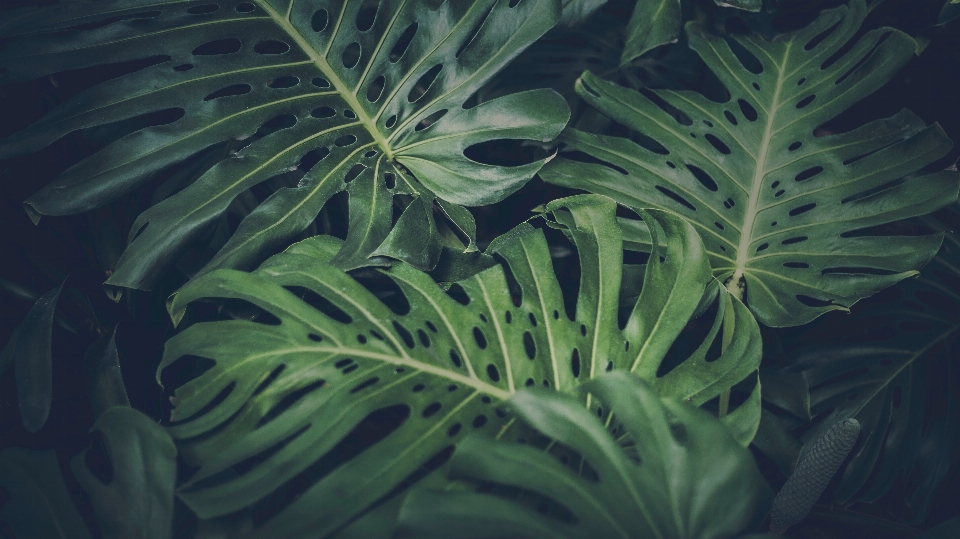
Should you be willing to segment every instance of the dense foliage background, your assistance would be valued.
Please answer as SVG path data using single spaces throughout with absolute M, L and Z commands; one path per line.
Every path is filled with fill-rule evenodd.
M 83 359 L 88 346 L 116 331 L 116 342 L 130 406 L 162 422 L 170 416 L 170 383 L 166 392 L 154 382 L 164 342 L 176 332 L 165 310 L 165 302 L 212 253 L 204 246 L 193 247 L 162 275 L 152 292 L 127 290 L 117 303 L 104 294 L 101 283 L 110 276 L 125 245 L 127 234 L 138 214 L 150 206 L 162 181 L 178 172 L 174 167 L 130 196 L 90 212 L 68 217 L 45 217 L 35 227 L 21 203 L 75 163 L 101 149 L 117 135 L 106 130 L 75 131 L 36 153 L 0 161 L 0 343 L 5 343 L 39 296 L 65 280 L 53 334 L 53 405 L 49 419 L 39 432 L 27 434 L 20 420 L 14 376 L 0 379 L 0 447 L 54 448 L 64 471 L 70 458 L 89 445 L 94 416 L 88 402 Z M 943 1 L 886 0 L 870 13 L 863 28 L 890 26 L 930 41 L 923 50 L 886 84 L 819 129 L 838 134 L 909 108 L 928 124 L 938 123 L 952 140 L 960 142 L 960 26 L 933 26 Z M 942 479 L 920 518 L 904 501 L 916 487 L 903 473 L 891 478 L 892 489 L 871 503 L 855 502 L 844 508 L 828 506 L 837 489 L 839 475 L 808 519 L 789 533 L 796 538 L 909 537 L 960 514 L 960 470 L 956 436 L 948 436 L 921 451 L 951 453 L 950 465 L 936 472 Z M 779 329 L 763 328 L 764 362 L 761 372 L 785 377 L 825 349 L 867 347 L 883 341 L 892 330 L 869 320 L 904 288 L 900 286 L 857 304 L 851 314 L 832 312 L 803 327 Z M 53 75 L 0 87 L 0 139 L 16 133 L 80 91 L 138 67 L 136 62 L 62 71 Z M 620 82 L 636 87 L 696 89 L 710 96 L 718 82 L 683 40 L 645 55 L 641 70 L 623 74 Z M 534 208 L 577 191 L 550 185 L 536 178 L 497 204 L 470 208 L 477 222 L 477 243 L 480 249 L 530 217 Z M 762 17 L 716 8 L 711 0 L 685 3 L 685 14 L 697 13 L 734 32 L 761 25 L 781 31 L 802 28 L 820 11 L 846 3 L 840 0 L 780 1 L 778 15 Z M 930 388 L 925 405 L 930 409 L 956 407 L 958 382 L 954 334 L 915 388 Z M 571 56 L 558 62 L 571 84 L 583 69 L 610 60 L 581 53 L 596 46 L 585 33 L 545 37 L 549 47 L 569 48 Z M 541 147 L 499 141 L 472 150 L 480 161 L 501 164 L 527 164 L 546 155 Z M 576 294 L 580 274 L 575 254 L 562 234 L 546 229 L 554 264 L 565 294 Z M 915 218 L 886 226 L 906 235 L 924 231 L 933 221 L 955 231 L 960 225 L 955 207 L 936 212 L 926 224 Z M 326 232 L 342 238 L 346 235 L 344 197 L 335 197 L 324 214 Z M 767 480 L 776 487 L 786 480 L 782 463 L 754 447 L 753 451 Z M 191 537 L 197 521 L 178 499 L 174 511 L 174 537 Z M 596 20 L 629 20 L 633 2 L 611 0 L 594 16 Z M 92 520 L 90 504 L 76 480 L 66 472 L 66 483 L 84 518 Z M 526 72 L 508 70 L 497 85 L 538 86 Z M 574 125 L 589 126 L 598 120 L 571 96 Z M 960 156 L 959 143 L 947 155 L 925 168 L 932 171 L 954 166 Z M 626 129 L 615 123 L 606 127 L 608 134 L 624 134 Z M 918 419 L 926 425 L 938 416 L 933 412 Z M 26 2 L 4 2 L 3 9 L 18 7 Z M 784 412 L 785 403 L 772 403 L 773 411 Z M 216 314 L 197 312 L 196 320 Z M 692 336 L 699 330 L 694 322 L 688 330 Z M 489 96 L 501 91 L 493 84 Z

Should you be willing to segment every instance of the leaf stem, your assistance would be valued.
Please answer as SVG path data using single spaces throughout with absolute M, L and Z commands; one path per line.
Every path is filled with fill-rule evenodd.
M 732 304 L 728 304 L 729 312 L 724 314 L 722 332 L 721 353 L 726 352 L 732 342 L 736 322 L 733 315 Z M 735 273 L 725 284 L 726 291 L 731 295 L 742 301 L 744 289 L 742 276 Z M 728 414 L 731 389 L 727 388 L 722 391 L 719 397 L 718 417 L 723 418 Z M 727 299 L 722 297 L 721 301 Z

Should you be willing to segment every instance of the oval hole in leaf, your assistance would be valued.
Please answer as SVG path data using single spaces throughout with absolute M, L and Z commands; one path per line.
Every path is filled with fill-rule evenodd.
M 738 99 L 737 101 L 740 109 L 742 113 L 747 120 L 752 122 L 758 120 L 758 114 L 755 108 L 746 101 L 742 99 Z
M 339 147 L 349 146 L 357 142 L 357 137 L 353 135 L 345 135 L 340 137 L 335 140 L 335 145 Z
M 426 73 L 425 72 L 411 89 L 407 97 L 408 102 L 417 102 L 427 92 L 434 82 L 443 68 L 443 64 L 438 64 L 431 67 Z
M 301 158 L 298 168 L 304 172 L 307 172 L 315 166 L 318 162 L 322 160 L 330 154 L 330 150 L 324 146 L 310 151 Z
M 304 287 L 294 286 L 285 286 L 285 288 L 306 303 L 330 318 L 342 324 L 349 324 L 353 322 L 352 317 L 335 304 L 314 291 Z
M 380 0 L 364 0 L 359 9 L 355 20 L 356 26 L 359 31 L 364 32 L 370 29 L 374 24 L 379 7 Z
M 805 181 L 811 178 L 824 171 L 824 167 L 820 166 L 816 166 L 805 170 L 797 174 L 794 181 L 801 182 Z
M 216 91 L 208 95 L 204 99 L 204 101 L 208 101 L 225 97 L 243 95 L 250 92 L 253 88 L 248 84 L 235 84 Z
M 795 216 L 800 215 L 813 209 L 818 205 L 815 203 L 810 203 L 797 207 L 793 209 L 788 212 L 790 216 Z
M 192 64 L 186 63 L 187 64 L 182 64 L 172 68 L 176 71 L 181 72 L 190 70 L 196 67 Z
M 360 175 L 367 167 L 362 164 L 358 163 L 353 165 L 351 169 L 347 173 L 344 178 L 344 183 L 350 183 Z
M 329 14 L 326 9 L 321 9 L 316 11 L 311 18 L 311 27 L 314 32 L 321 32 L 327 27 L 329 20 Z
M 325 79 L 320 77 L 316 77 L 311 80 L 313 85 L 319 88 L 328 88 L 332 85 Z
M 499 371 L 495 365 L 491 363 L 487 365 L 486 371 L 488 376 L 492 382 L 496 383 L 500 381 L 500 376 Z
M 393 321 L 392 324 L 394 328 L 398 334 L 404 342 L 408 348 L 415 348 L 415 343 L 412 335 L 407 328 L 402 325 L 396 321 Z
M 714 192 L 718 191 L 718 185 L 705 171 L 693 165 L 687 164 L 687 167 L 698 181 L 706 188 L 711 191 Z
M 808 96 L 803 99 L 796 104 L 796 109 L 801 109 L 805 107 L 811 103 L 815 100 L 816 96 L 815 94 Z
M 385 85 L 385 76 L 380 74 L 370 85 L 367 90 L 367 100 L 372 103 L 376 102 L 381 96 L 383 92 Z
M 276 40 L 268 40 L 258 43 L 254 48 L 254 52 L 263 55 L 277 55 L 285 53 L 290 50 L 290 46 L 284 42 Z
M 328 118 L 332 117 L 336 115 L 336 110 L 330 107 L 322 107 L 315 109 L 311 112 L 311 116 L 315 118 Z
M 708 133 L 704 135 L 705 138 L 712 146 L 723 154 L 727 155 L 731 154 L 730 148 L 718 138 L 711 134 Z
M 389 60 L 390 62 L 395 63 L 403 56 L 413 39 L 418 29 L 418 23 L 414 22 L 407 27 L 398 39 L 390 53 Z
M 248 2 L 244 2 L 236 6 L 236 11 L 242 13 L 248 13 L 256 10 L 256 5 Z
M 523 339 L 524 349 L 527 356 L 530 360 L 534 360 L 536 356 L 536 345 L 531 333 L 529 331 L 525 331 L 523 335 Z
M 809 264 L 801 262 L 787 262 L 782 264 L 783 267 L 795 269 L 805 269 L 810 267 Z
M 430 127 L 446 114 L 449 111 L 446 109 L 442 109 L 431 114 L 419 122 L 416 126 L 415 131 L 421 131 Z
M 692 211 L 696 211 L 696 207 L 684 198 L 676 193 L 664 187 L 658 185 L 654 187 L 666 196 Z
M 242 45 L 240 40 L 235 38 L 228 38 L 205 43 L 195 48 L 191 54 L 198 56 L 219 55 L 235 53 L 239 51 Z
M 628 171 L 625 169 L 610 162 L 601 160 L 591 155 L 581 151 L 566 151 L 559 154 L 563 158 L 578 162 L 592 164 L 599 164 L 617 172 L 623 175 L 628 175 Z
M 802 242 L 807 240 L 809 238 L 806 236 L 797 236 L 786 239 L 781 242 L 782 245 L 788 245 Z
M 473 335 L 476 342 L 480 349 L 486 349 L 487 345 L 487 341 L 485 336 L 483 332 L 477 327 L 473 327 Z
M 298 85 L 300 81 L 299 77 L 291 76 L 283 76 L 275 79 L 270 82 L 268 86 L 275 89 L 281 89 L 290 88 Z

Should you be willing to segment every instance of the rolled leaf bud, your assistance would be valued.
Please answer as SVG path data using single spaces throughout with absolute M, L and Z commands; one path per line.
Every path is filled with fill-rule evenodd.
M 852 418 L 840 422 L 831 427 L 815 444 L 807 456 L 802 460 L 788 479 L 776 497 L 771 510 L 771 518 L 770 531 L 775 534 L 781 534 L 789 527 L 801 521 L 807 515 L 855 444 L 860 432 L 860 423 Z

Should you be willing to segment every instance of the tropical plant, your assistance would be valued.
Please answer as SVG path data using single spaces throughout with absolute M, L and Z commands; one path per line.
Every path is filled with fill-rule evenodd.
M 299 0 L 200 2 L 137 2 L 72 2 L 9 16 L 0 29 L 7 42 L 0 56 L 0 83 L 8 84 L 66 69 L 139 60 L 139 70 L 85 90 L 36 123 L 0 143 L 0 158 L 36 150 L 72 131 L 100 126 L 113 127 L 115 142 L 72 167 L 24 203 L 35 221 L 43 215 L 68 215 L 99 207 L 142 185 L 160 170 L 227 145 L 229 157 L 200 170 L 197 179 L 143 213 L 133 225 L 128 245 L 107 285 L 149 290 L 162 268 L 221 216 L 236 198 L 255 186 L 272 180 L 273 192 L 243 218 L 241 225 L 200 273 L 219 268 L 249 268 L 291 242 L 311 224 L 327 200 L 342 190 L 349 195 L 349 234 L 333 263 L 346 270 L 377 263 L 371 256 L 397 257 L 425 270 L 435 265 L 443 244 L 434 213 L 444 215 L 447 242 L 473 251 L 474 219 L 462 206 L 495 203 L 521 186 L 543 165 L 544 159 L 516 167 L 481 164 L 463 155 L 470 146 L 497 139 L 551 140 L 565 124 L 569 113 L 563 99 L 548 89 L 509 95 L 470 108 L 470 98 L 492 75 L 555 24 L 560 15 L 559 0 L 452 2 L 419 2 L 351 0 L 335 6 Z M 395 203 L 403 212 L 394 225 L 391 220 Z M 450 226 L 469 240 L 463 245 Z
M 631 371 L 650 381 L 660 394 L 701 405 L 753 374 L 759 364 L 759 328 L 741 302 L 714 287 L 703 245 L 689 223 L 659 210 L 643 214 L 653 232 L 654 252 L 660 252 L 657 227 L 670 239 L 662 255 L 647 262 L 641 290 L 622 326 L 617 321 L 623 245 L 612 199 L 593 195 L 554 201 L 546 209 L 578 248 L 582 277 L 575 307 L 565 305 L 558 283 L 548 270 L 551 259 L 543 233 L 526 223 L 493 242 L 485 251 L 502 263 L 451 286 L 446 292 L 424 273 L 403 263 L 382 271 L 395 285 L 396 296 L 388 306 L 331 262 L 341 241 L 322 236 L 299 242 L 252 273 L 218 270 L 187 284 L 171 299 L 170 312 L 176 322 L 190 303 L 202 299 L 249 303 L 264 312 L 258 318 L 197 323 L 168 341 L 160 372 L 184 356 L 212 359 L 209 369 L 176 390 L 170 432 L 180 443 L 183 457 L 200 470 L 179 490 L 179 497 L 203 519 L 235 512 L 272 496 L 289 498 L 290 483 L 296 483 L 296 500 L 285 503 L 256 528 L 253 537 L 291 537 L 306 530 L 324 536 L 337 530 L 383 498 L 426 463 L 472 431 L 499 432 L 510 420 L 499 404 L 524 387 L 541 386 L 571 392 L 579 382 L 611 370 Z M 667 372 L 660 372 L 666 354 L 705 296 L 717 305 L 709 333 L 687 359 Z M 748 400 L 723 418 L 743 445 L 750 442 L 759 420 L 759 387 L 754 386 Z M 392 426 L 365 447 L 343 448 L 359 425 L 376 419 Z M 731 342 L 718 357 L 706 357 L 713 343 L 722 339 Z M 603 410 L 587 396 L 584 405 L 603 416 Z
M 577 93 L 599 111 L 643 135 L 641 142 L 567 129 L 561 137 L 569 158 L 553 160 L 540 174 L 547 182 L 608 195 L 633 208 L 656 207 L 676 212 L 695 224 L 709 251 L 715 274 L 733 291 L 739 291 L 761 323 L 777 327 L 803 324 L 830 310 L 845 310 L 853 303 L 914 274 L 938 251 L 941 234 L 908 237 L 870 233 L 871 227 L 927 213 L 956 200 L 960 178 L 955 170 L 913 174 L 945 154 L 952 144 L 938 125 L 927 127 L 917 116 L 906 110 L 890 118 L 874 121 L 850 132 L 822 136 L 814 131 L 890 78 L 912 55 L 916 45 L 909 36 L 892 28 L 879 28 L 855 38 L 867 10 L 862 0 L 852 0 L 849 5 L 825 11 L 805 29 L 767 41 L 752 35 L 720 37 L 691 22 L 685 28 L 690 43 L 728 90 L 730 99 L 717 104 L 694 92 L 661 90 L 638 93 L 586 73 L 577 81 Z
M 534 446 L 530 436 L 510 441 L 471 436 L 459 446 L 451 461 L 450 475 L 484 485 L 487 492 L 418 490 L 408 497 L 401 512 L 398 527 L 399 537 L 438 538 L 616 538 L 648 537 L 705 539 L 733 537 L 761 521 L 770 505 L 770 493 L 749 452 L 739 445 L 719 421 L 685 403 L 659 398 L 655 389 L 641 379 L 617 370 L 584 383 L 579 389 L 582 395 L 593 395 L 610 410 L 605 422 L 600 420 L 571 395 L 532 390 L 519 393 L 510 400 L 509 408 L 545 442 Z
M 761 444 L 761 449 L 789 468 L 833 423 L 855 417 L 864 427 L 865 434 L 844 471 L 834 497 L 838 503 L 875 502 L 899 480 L 898 493 L 905 499 L 908 510 L 903 516 L 909 522 L 918 523 L 926 516 L 931 498 L 957 455 L 958 434 L 954 426 L 960 418 L 960 405 L 957 400 L 958 366 L 956 361 L 960 326 L 960 242 L 955 233 L 948 233 L 939 252 L 918 278 L 910 279 L 868 301 L 845 322 L 841 334 L 830 332 L 827 327 L 837 322 L 829 319 L 781 342 L 788 351 L 788 366 L 761 375 L 767 386 L 779 389 L 764 396 L 770 405 L 762 439 L 781 439 L 780 445 Z M 937 230 L 960 222 L 960 206 L 954 204 L 939 220 L 927 219 L 928 226 Z M 805 431 L 797 441 L 789 432 L 802 424 Z

